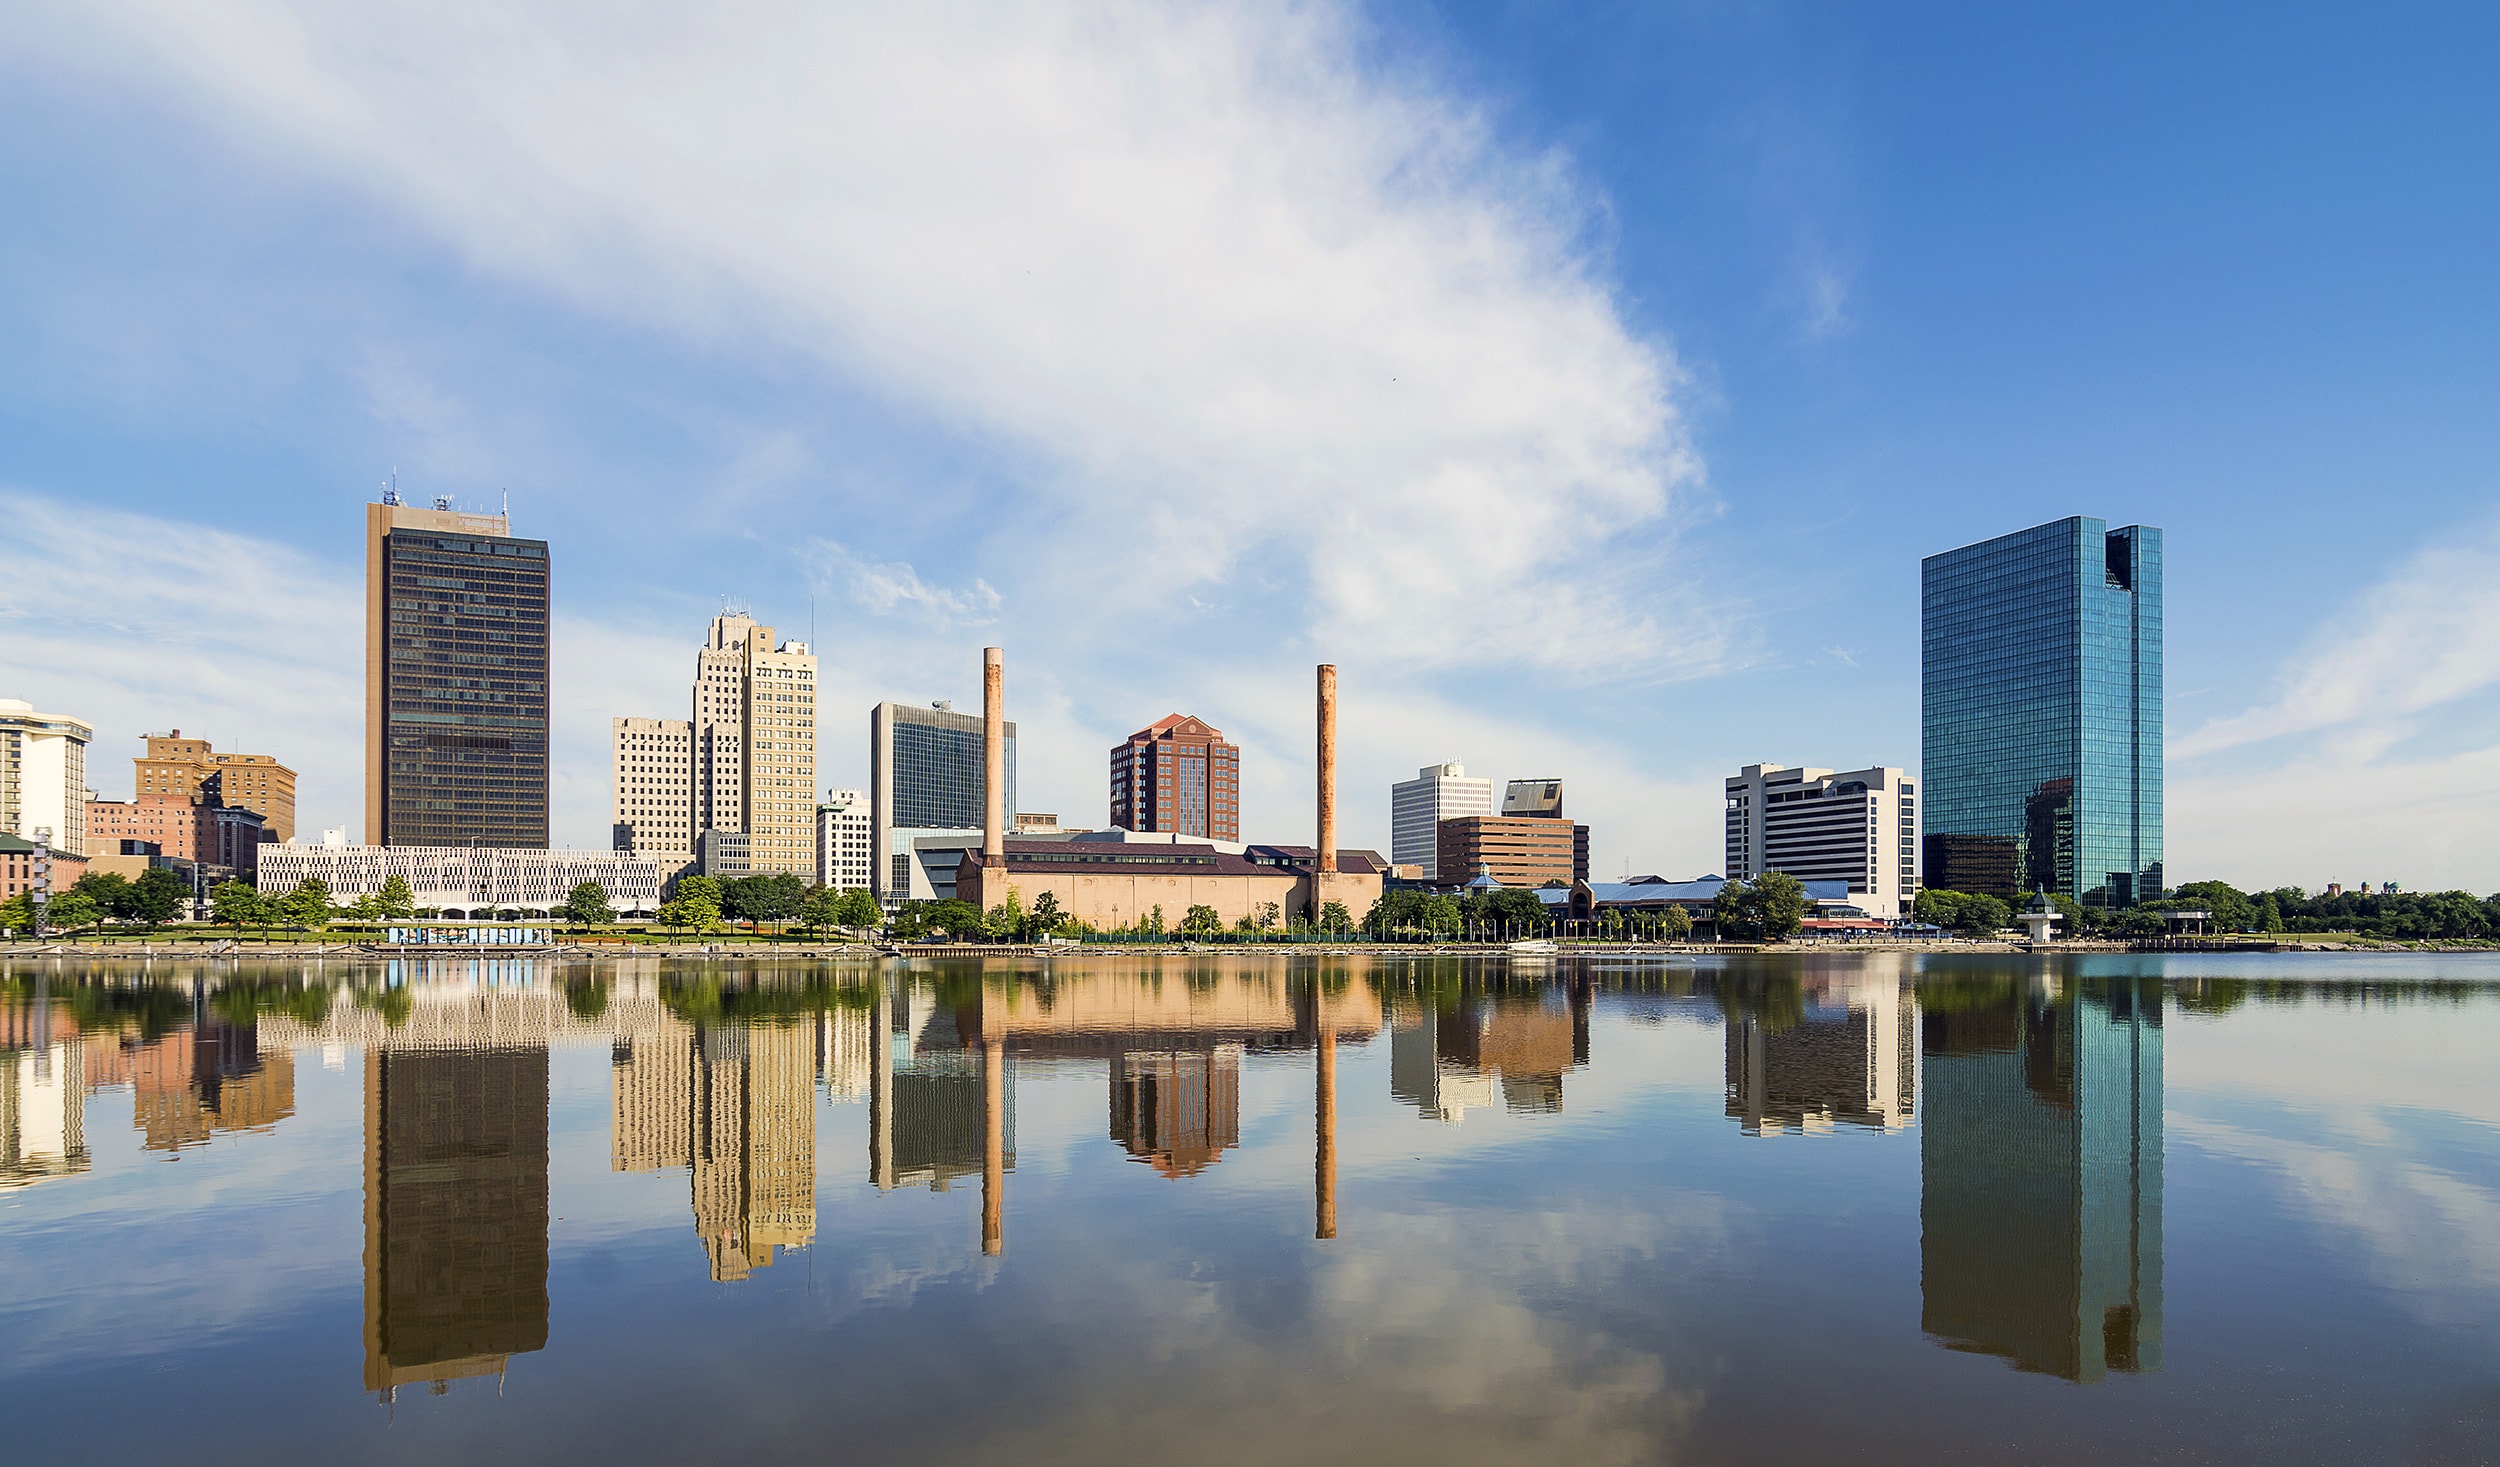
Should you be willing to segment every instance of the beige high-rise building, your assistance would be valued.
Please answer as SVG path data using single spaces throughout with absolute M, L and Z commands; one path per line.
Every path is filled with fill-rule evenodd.
M 690 856 L 693 848 L 692 763 L 693 726 L 689 721 L 622 717 L 612 720 L 612 771 L 613 781 L 612 846 L 617 850 L 655 857 Z
M 28 701 L 0 698 L 0 833 L 33 840 L 38 830 L 48 831 L 50 848 L 76 856 L 87 856 L 85 750 L 93 736 L 92 726 L 78 719 L 36 711 Z
M 269 755 L 217 753 L 208 740 L 185 738 L 178 727 L 167 733 L 146 735 L 146 754 L 134 757 L 134 800 L 144 803 L 150 795 L 167 795 L 195 801 L 204 785 L 214 777 L 222 805 L 258 812 L 276 841 L 291 841 L 296 829 L 296 772 Z
M 817 863 L 815 780 L 816 766 L 817 661 L 804 641 L 775 642 L 773 629 L 739 613 L 716 617 L 698 659 L 693 691 L 690 742 L 692 832 L 698 838 L 707 831 L 747 833 L 749 869 L 757 873 L 789 872 L 813 877 Z

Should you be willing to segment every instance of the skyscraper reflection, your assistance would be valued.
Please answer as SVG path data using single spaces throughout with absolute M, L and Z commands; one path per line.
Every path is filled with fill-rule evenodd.
M 540 1047 L 394 1050 L 378 1046 L 367 1050 L 365 1102 L 366 1388 L 389 1395 L 402 1385 L 501 1374 L 511 1355 L 543 1349 L 547 1339 L 549 1055 Z
M 1214 1164 L 1225 1150 L 1240 1144 L 1240 1088 L 1243 1048 L 1235 1042 L 1200 1049 L 1118 1051 L 1111 1059 L 1109 1133 L 1129 1154 L 1169 1177 L 1192 1176 Z
M 1726 1021 L 1726 1112 L 1749 1136 L 1824 1131 L 1840 1123 L 1890 1131 L 1908 1125 L 1915 1109 L 1918 1058 L 1914 1004 L 1905 980 L 1880 970 L 1861 979 L 1798 984 L 1792 1008 L 1786 992 L 1767 996 L 1781 1001 L 1743 1006 Z
M 1939 987 L 1922 994 L 1925 1097 L 1922 1137 L 1922 1327 L 1949 1348 L 1999 1355 L 2018 1367 L 2080 1381 L 2160 1368 L 2162 1347 L 2162 992 L 2158 979 L 2079 983 L 2060 993 L 2041 987 Z
M 1562 1109 L 1564 1075 L 1587 1060 L 1587 993 L 1576 986 L 1569 994 L 1539 984 L 1517 993 L 1489 992 L 1471 985 L 1461 990 L 1453 1006 L 1435 1009 L 1428 998 L 1400 1000 L 1390 1013 L 1391 1093 L 1428 1118 L 1457 1123 L 1468 1109 L 1501 1105 L 1513 1112 L 1550 1112 Z
M 828 1045 L 857 1044 L 857 1037 L 828 1039 L 826 1028 L 858 1017 L 835 1013 L 804 1022 L 692 1027 L 671 1019 L 654 1033 L 619 1039 L 612 1048 L 612 1168 L 620 1172 L 688 1168 L 693 1218 L 715 1281 L 734 1281 L 774 1262 L 778 1249 L 805 1246 L 815 1232 L 815 1139 L 814 1082 Z

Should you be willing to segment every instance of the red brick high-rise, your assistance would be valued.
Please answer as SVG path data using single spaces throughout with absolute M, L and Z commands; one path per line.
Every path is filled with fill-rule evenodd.
M 1175 713 L 1134 734 L 1110 753 L 1110 825 L 1142 832 L 1167 832 L 1225 841 L 1239 840 L 1239 749 L 1201 719 Z

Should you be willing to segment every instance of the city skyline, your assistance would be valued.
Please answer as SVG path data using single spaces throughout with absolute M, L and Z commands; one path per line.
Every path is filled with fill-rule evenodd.
M 1083 810 L 1105 749 L 1151 707 L 1218 709 L 1243 754 L 1245 837 L 1309 777 L 1289 685 L 1320 656 L 1378 695 L 1344 729 L 1347 788 L 1379 787 L 1436 758 L 1569 775 L 1599 836 L 1598 869 L 1707 870 L 1723 772 L 1765 759 L 1913 763 L 1918 557 L 2089 507 L 2170 531 L 2169 877 L 2499 886 L 2500 747 L 2490 736 L 2500 529 L 2487 479 L 2485 273 L 2445 242 L 2489 232 L 2475 167 L 2479 90 L 2391 58 L 2480 53 L 2484 21 L 2305 16 L 2270 26 L 2260 59 L 2219 22 L 2144 45 L 2070 45 L 2051 16 L 2001 14 L 1932 34 L 1849 15 L 1617 11 L 1541 28 L 1520 12 L 1396 4 L 1315 19 L 1129 17 L 1078 46 L 1035 22 L 995 27 L 970 56 L 926 20 L 772 35 L 726 19 L 697 47 L 653 21 L 584 46 L 557 16 L 514 18 L 526 40 L 498 62 L 421 12 L 389 21 L 391 69 L 304 14 L 269 13 L 198 46 L 65 13 L 24 20 L 0 109 L 58 150 L 0 155 L 13 210 L 0 544 L 0 693 L 93 721 L 111 748 L 170 722 L 285 759 L 303 775 L 303 828 L 357 827 L 356 711 L 354 503 L 394 473 L 412 502 L 514 511 L 567 556 L 553 606 L 554 844 L 603 845 L 606 718 L 677 707 L 681 634 L 727 593 L 811 615 L 829 711 L 958 695 L 959 648 L 1015 643 L 1034 805 Z M 686 55 L 761 66 L 796 48 L 859 86 L 736 98 L 686 75 Z M 647 131 L 549 137 L 542 107 L 672 77 Z M 689 208 L 746 162 L 806 185 Z M 1064 131 L 1003 114 L 999 73 L 1029 76 Z M 1239 84 L 1237 112 L 1165 83 L 1172 64 Z M 849 741 L 828 745 L 811 786 L 867 784 Z M 1162 213 L 1163 178 L 1212 179 L 1205 213 Z M 2120 128 L 2080 129 L 2073 98 L 2134 97 Z M 2274 83 L 2313 64 L 2368 61 L 2334 88 Z M 1348 841 L 1386 849 L 1381 812 L 1352 802 Z M 333 87 L 370 100 L 368 129 L 331 125 Z M 955 89 L 891 95 L 882 79 L 919 69 Z M 2310 791 L 2295 821 L 2262 792 Z

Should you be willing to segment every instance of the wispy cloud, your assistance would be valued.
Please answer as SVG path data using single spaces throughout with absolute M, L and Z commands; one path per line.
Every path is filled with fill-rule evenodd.
M 819 539 L 810 542 L 808 558 L 817 583 L 840 588 L 853 603 L 879 616 L 911 613 L 937 626 L 982 625 L 994 618 L 1002 602 L 998 592 L 978 578 L 968 588 L 956 589 L 929 584 L 908 562 L 869 562 L 835 540 Z
M 2358 726 L 2383 727 L 2500 684 L 2500 521 L 2474 527 L 2419 552 L 2390 576 L 2323 623 L 2291 660 L 2277 697 L 2262 705 L 2205 725 L 2169 744 L 2169 753 L 2186 759 L 2295 734 Z
M 224 747 L 278 754 L 299 769 L 299 821 L 309 828 L 344 821 L 361 802 L 362 594 L 338 569 L 269 542 L 217 528 L 67 503 L 18 491 L 0 494 L 0 688 L 97 726 L 89 761 L 89 785 L 106 797 L 129 797 L 129 765 L 143 734 L 177 725 Z
M 1591 205 L 1555 158 L 1506 153 L 1465 99 L 1365 69 L 1361 21 L 1337 4 L 860 7 L 759 3 L 682 11 L 407 3 L 366 7 L 137 0 L 27 26 L 95 71 L 118 68 L 273 150 L 398 207 L 490 270 L 536 283 L 604 315 L 796 350 L 1002 445 L 1031 467 L 992 530 L 1024 549 L 1089 560 L 1117 545 L 1124 573 L 1099 591 L 1151 606 L 1212 582 L 1265 584 L 1304 632 L 1426 665 L 1493 660 L 1613 672 L 1677 666 L 1688 643 L 1658 582 L 1606 574 L 1623 532 L 1658 520 L 1701 472 L 1677 410 L 1680 369 L 1663 345 L 1634 336 L 1576 243 Z M 1460 616 L 1471 629 L 1462 649 L 1442 629 Z

